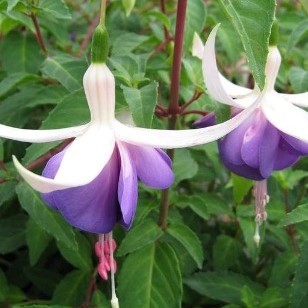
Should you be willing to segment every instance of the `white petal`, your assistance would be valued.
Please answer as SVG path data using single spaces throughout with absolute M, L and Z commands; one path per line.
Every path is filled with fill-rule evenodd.
M 194 35 L 192 47 L 192 55 L 200 59 L 202 59 L 204 50 L 204 45 L 199 35 L 195 31 Z
M 42 130 L 21 129 L 7 126 L 0 124 L 0 137 L 19 141 L 28 142 L 38 143 L 43 142 L 48 142 L 66 139 L 72 137 L 76 137 L 82 134 L 87 128 L 89 124 L 79 126 L 60 129 Z
M 109 160 L 113 152 L 115 144 L 115 139 L 113 131 L 108 126 L 96 125 L 91 125 L 87 131 L 82 135 L 76 138 L 67 149 L 64 156 L 59 169 L 55 177 L 55 180 L 66 183 L 70 183 L 76 186 L 85 185 L 95 179 Z
M 308 107 L 308 92 L 304 92 L 306 93 L 294 94 L 278 94 L 280 95 L 285 99 L 294 104 L 301 107 Z
M 219 23 L 211 32 L 209 36 L 205 45 L 204 50 L 202 64 L 203 74 L 205 83 L 209 93 L 214 99 L 222 103 L 233 106 L 241 108 L 241 106 L 235 101 L 231 97 L 224 88 L 224 87 L 221 81 L 220 74 L 217 67 L 215 52 L 215 41 L 216 35 L 219 25 Z
M 276 128 L 285 133 L 296 138 L 305 142 L 308 142 L 308 113 L 304 110 L 291 104 L 280 96 L 274 92 L 270 95 L 266 95 L 266 101 L 262 102 L 262 109 L 266 117 Z
M 114 119 L 114 130 L 117 139 L 133 144 L 138 145 L 150 146 L 158 148 L 179 148 L 199 145 L 217 140 L 233 130 L 249 117 L 259 105 L 264 95 L 260 95 L 254 103 L 235 117 L 225 122 L 210 127 L 188 130 L 165 130 L 149 129 L 133 127 L 129 127 Z
M 54 191 L 88 184 L 99 175 L 99 174 L 109 160 L 113 152 L 115 144 L 114 134 L 109 127 L 98 127 L 93 125 L 85 134 L 75 139 L 67 149 L 62 160 L 60 167 L 54 179 L 50 179 L 34 174 L 26 169 L 14 158 L 14 163 L 21 176 L 36 190 L 42 193 L 46 193 Z
M 239 86 L 233 83 L 227 79 L 221 74 L 219 73 L 220 80 L 222 85 L 227 93 L 232 97 L 235 98 L 239 98 L 246 95 L 250 94 L 253 90 L 245 87 Z

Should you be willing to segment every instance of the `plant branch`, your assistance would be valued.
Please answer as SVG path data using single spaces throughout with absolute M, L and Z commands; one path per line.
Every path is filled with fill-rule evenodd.
M 37 17 L 36 16 L 33 12 L 32 14 L 31 12 L 30 17 L 33 23 L 35 28 L 36 36 L 38 43 L 39 46 L 42 51 L 45 55 L 46 56 L 48 56 L 48 52 L 45 46 L 42 35 L 40 29 Z
M 180 110 L 179 105 L 179 90 L 181 67 L 184 34 L 186 13 L 187 4 L 187 0 L 178 0 L 177 11 L 176 23 L 175 36 L 175 42 L 174 49 L 172 70 L 171 77 L 170 98 L 168 111 L 169 117 L 169 129 L 174 130 L 176 127 L 177 116 L 178 116 Z M 168 198 L 169 194 L 169 189 L 162 190 L 159 219 L 158 224 L 162 229 L 166 229 L 168 220 L 169 204 Z M 168 150 L 167 153 L 173 161 L 174 150 Z M 165 4 L 164 0 L 161 0 L 162 10 L 164 13 L 165 9 Z
M 181 109 L 181 114 L 183 113 L 185 109 L 198 99 L 199 99 L 202 94 L 202 93 L 196 91 L 193 95 L 191 99 L 183 105 L 182 105 L 180 109 Z
M 181 116 L 192 114 L 197 114 L 202 116 L 206 116 L 208 113 L 204 111 L 200 110 L 187 110 L 189 111 L 185 111 L 181 113 Z

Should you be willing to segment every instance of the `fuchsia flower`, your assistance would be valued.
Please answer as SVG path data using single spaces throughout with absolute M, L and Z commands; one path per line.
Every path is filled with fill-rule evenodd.
M 204 47 L 204 53 L 202 43 L 199 37 L 195 34 L 193 49 L 193 55 L 200 57 L 203 52 L 203 73 L 206 86 L 209 93 L 216 101 L 232 106 L 233 115 L 250 106 L 257 98 L 261 98 L 260 103 L 252 114 L 239 126 L 219 141 L 219 152 L 226 167 L 235 173 L 253 180 L 262 180 L 268 178 L 274 170 L 281 170 L 290 166 L 296 162 L 300 156 L 308 154 L 308 115 L 306 111 L 296 106 L 308 107 L 308 93 L 296 94 L 280 94 L 275 91 L 274 87 L 281 61 L 280 53 L 276 46 L 270 46 L 265 71 L 266 77 L 264 90 L 260 91 L 256 84 L 253 90 L 235 85 L 223 77 L 217 69 L 215 53 L 215 38 L 218 27 L 217 25 L 211 33 Z M 213 115 L 209 115 L 195 123 L 198 128 L 213 124 Z

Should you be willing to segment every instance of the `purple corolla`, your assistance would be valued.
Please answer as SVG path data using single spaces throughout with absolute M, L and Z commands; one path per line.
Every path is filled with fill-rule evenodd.
M 308 154 L 308 115 L 306 111 L 295 106 L 308 107 L 308 93 L 296 94 L 279 94 L 273 89 L 281 61 L 281 56 L 276 46 L 270 46 L 265 71 L 266 77 L 264 90 L 260 91 L 257 84 L 253 90 L 235 85 L 227 80 L 218 72 L 215 55 L 215 38 L 218 27 L 216 26 L 210 35 L 204 47 L 199 37 L 195 34 L 193 49 L 193 54 L 199 58 L 203 53 L 203 72 L 205 81 L 209 94 L 218 101 L 232 106 L 232 115 L 236 114 L 249 106 L 259 97 L 260 103 L 252 114 L 239 126 L 219 141 L 219 149 L 222 160 L 227 168 L 235 173 L 247 178 L 259 181 L 268 178 L 274 170 L 282 170 L 294 164 L 300 156 Z M 197 128 L 213 124 L 214 115 L 210 114 L 196 123 Z

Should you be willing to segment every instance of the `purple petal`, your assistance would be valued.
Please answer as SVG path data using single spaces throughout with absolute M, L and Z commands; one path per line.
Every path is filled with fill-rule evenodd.
M 136 167 L 138 178 L 146 185 L 153 188 L 159 189 L 163 189 L 167 188 L 171 186 L 174 180 L 174 175 L 171 168 L 171 162 L 168 156 L 162 151 L 154 148 L 142 146 L 137 146 L 129 144 L 126 144 L 126 146 L 134 160 Z
M 279 141 L 280 141 L 280 135 L 278 130 L 272 125 L 268 122 L 264 133 L 262 141 L 260 145 L 259 156 L 260 154 L 260 171 L 261 175 L 265 178 L 267 178 L 270 176 L 274 169 L 275 162 L 277 157 Z
M 297 151 L 299 155 L 307 155 L 308 153 L 308 143 L 302 141 L 281 132 L 281 135 L 284 140 L 291 146 L 292 146 L 293 149 Z
M 253 168 L 259 168 L 260 164 L 260 160 L 259 153 L 260 145 L 263 140 L 266 127 L 267 126 L 267 122 L 261 111 L 258 111 L 254 117 L 253 121 L 246 131 L 244 135 L 241 150 L 241 156 L 244 162 L 249 166 Z
M 221 156 L 223 156 L 225 161 L 233 165 L 242 165 L 244 162 L 242 158 L 241 151 L 244 136 L 247 130 L 250 126 L 253 120 L 254 116 L 255 115 L 252 115 L 238 127 L 226 136 L 221 140 L 219 142 L 219 148 Z
M 214 113 L 215 112 L 210 112 L 212 113 L 209 113 L 205 116 L 199 120 L 198 120 L 193 123 L 193 127 L 198 128 L 207 127 L 215 125 L 216 121 L 216 117 Z
M 120 215 L 120 210 L 117 198 L 117 194 L 119 171 L 119 160 L 117 150 L 115 149 L 109 161 L 97 178 L 87 185 L 61 190 L 46 194 L 42 194 L 43 199 L 51 206 L 59 210 L 62 215 L 71 225 L 87 232 L 100 233 L 107 233 L 112 230 Z M 50 159 L 44 170 L 43 175 L 48 176 L 54 176 L 61 162 L 61 154 L 63 157 L 63 151 Z
M 122 142 L 117 142 L 118 149 L 120 154 L 121 162 L 121 166 L 119 180 L 118 195 L 118 199 L 120 204 L 122 216 L 121 224 L 127 229 L 129 229 L 132 223 L 135 213 L 137 204 L 138 192 L 138 185 L 136 168 L 133 160 L 128 149 L 126 144 Z
M 283 138 L 280 138 L 280 140 L 278 148 L 276 160 L 274 166 L 274 170 L 281 170 L 289 167 L 293 165 L 299 158 L 299 156 L 293 149 Z

